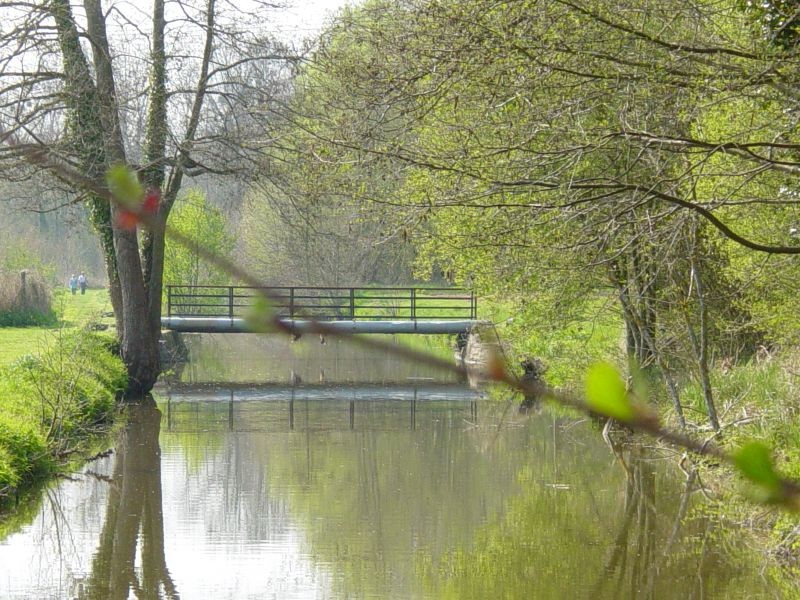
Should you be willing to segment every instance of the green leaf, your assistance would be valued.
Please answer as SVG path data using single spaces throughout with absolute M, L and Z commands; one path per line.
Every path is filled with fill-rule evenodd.
M 121 162 L 110 167 L 106 174 L 106 181 L 110 191 L 121 204 L 128 208 L 138 208 L 142 200 L 144 194 L 144 190 L 135 171 Z
M 255 299 L 245 318 L 245 321 L 249 329 L 256 332 L 264 333 L 272 330 L 271 323 L 273 312 L 272 306 L 266 298 L 260 296 Z
M 616 368 L 609 363 L 601 362 L 592 366 L 587 373 L 585 388 L 587 402 L 590 408 L 596 412 L 621 421 L 634 421 L 636 414 L 629 400 L 625 385 Z
M 775 470 L 772 462 L 770 449 L 763 443 L 756 441 L 752 441 L 743 446 L 733 454 L 734 463 L 743 476 L 767 492 L 768 499 L 775 500 L 779 498 L 781 490 L 781 479 Z

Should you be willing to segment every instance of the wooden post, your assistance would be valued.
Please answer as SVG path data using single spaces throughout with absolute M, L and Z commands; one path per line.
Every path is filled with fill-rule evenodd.
M 350 316 L 351 320 L 355 320 L 355 292 L 354 288 L 350 288 L 349 292 L 350 294 Z
M 293 287 L 289 289 L 290 293 L 289 302 L 289 318 L 292 319 L 294 318 L 294 289 Z
M 18 294 L 17 299 L 20 309 L 25 310 L 27 307 L 28 300 L 27 289 L 27 283 L 26 279 L 28 274 L 27 270 L 22 270 L 19 272 L 20 282 L 20 286 Z
M 234 314 L 234 297 L 233 286 L 228 286 L 228 298 L 229 318 L 233 320 Z
M 410 292 L 411 308 L 411 320 L 416 320 L 416 288 L 411 288 Z

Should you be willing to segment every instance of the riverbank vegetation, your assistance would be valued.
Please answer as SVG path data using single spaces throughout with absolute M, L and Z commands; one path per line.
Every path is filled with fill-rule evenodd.
M 17 492 L 56 470 L 58 466 L 76 457 L 94 435 L 106 428 L 112 419 L 116 396 L 126 388 L 127 380 L 124 365 L 114 353 L 113 340 L 109 336 L 82 330 L 52 330 L 45 348 L 37 354 L 26 355 L 9 364 L 0 366 L 0 506 Z
M 603 357 L 628 374 L 642 373 L 648 384 L 647 402 L 674 428 L 733 449 L 754 437 L 772 443 L 782 472 L 798 473 L 796 394 L 798 243 L 798 175 L 798 13 L 785 3 L 615 1 L 608 3 L 519 1 L 492 7 L 477 1 L 405 2 L 374 0 L 343 12 L 321 39 L 312 59 L 297 70 L 290 109 L 282 112 L 281 147 L 266 150 L 273 177 L 253 206 L 323 215 L 332 239 L 367 236 L 373 248 L 403 247 L 419 278 L 445 277 L 503 305 L 485 316 L 498 323 L 514 357 L 532 355 L 550 362 L 549 381 L 557 386 L 573 386 L 589 364 Z M 245 241 L 251 229 L 267 240 L 271 221 L 250 207 L 243 215 Z M 337 226 L 332 214 L 359 225 Z
M 151 388 L 158 374 L 157 348 L 166 244 L 162 234 L 185 178 L 264 173 L 243 202 L 237 237 L 240 261 L 264 281 L 285 284 L 387 283 L 412 278 L 448 281 L 472 288 L 498 306 L 485 315 L 497 324 L 516 361 L 529 355 L 549 362 L 548 380 L 557 387 L 573 386 L 586 366 L 603 357 L 630 375 L 641 372 L 650 385 L 647 400 L 674 428 L 736 447 L 746 437 L 772 441 L 782 470 L 796 474 L 795 358 L 800 344 L 798 321 L 799 125 L 798 12 L 787 2 L 613 0 L 517 1 L 490 6 L 480 0 L 371 0 L 343 11 L 304 59 L 274 65 L 287 55 L 265 36 L 239 46 L 240 25 L 251 21 L 216 23 L 213 3 L 191 14 L 205 48 L 186 61 L 203 73 L 224 56 L 231 61 L 191 84 L 165 77 L 168 52 L 185 52 L 164 42 L 169 24 L 157 7 L 152 14 L 153 40 L 130 65 L 141 81 L 151 78 L 144 103 L 140 86 L 120 78 L 116 95 L 114 52 L 85 53 L 79 39 L 85 33 L 98 47 L 115 49 L 98 2 L 85 23 L 74 18 L 69 1 L 37 5 L 38 20 L 23 15 L 2 41 L 14 49 L 18 40 L 59 35 L 49 52 L 62 57 L 64 90 L 50 86 L 52 69 L 8 75 L 0 92 L 16 99 L 20 89 L 46 103 L 57 94 L 66 126 L 58 148 L 65 160 L 44 164 L 76 188 L 90 191 L 91 221 L 100 234 L 129 383 L 140 392 Z M 39 112 L 34 104 L 20 119 L 20 136 L 38 127 Z M 225 91 L 229 106 L 221 113 L 206 99 L 209 87 Z M 148 166 L 136 174 L 114 165 L 139 155 Z M 131 206 L 109 208 L 107 185 Z M 142 105 L 137 118 L 120 118 L 127 101 Z M 153 225 L 139 236 L 135 227 L 142 215 Z M 21 146 L 18 153 L 35 162 L 43 156 Z M 62 162 L 82 169 L 66 178 Z
M 72 295 L 62 289 L 53 293 L 53 305 L 43 303 L 52 296 L 42 287 L 39 308 L 52 314 L 57 326 L 48 323 L 26 327 L 0 327 L 0 508 L 20 491 L 49 475 L 85 450 L 95 434 L 105 429 L 111 422 L 117 395 L 125 388 L 126 376 L 122 361 L 116 356 L 113 337 L 88 329 L 99 325 L 109 306 L 107 292 L 103 290 L 88 290 L 85 295 Z

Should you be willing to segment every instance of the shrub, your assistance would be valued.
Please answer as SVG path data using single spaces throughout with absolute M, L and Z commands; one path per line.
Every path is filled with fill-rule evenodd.
M 12 456 L 4 446 L 0 445 L 0 497 L 2 497 L 4 491 L 16 487 L 20 481 L 20 476 L 15 470 L 12 465 Z
M 0 415 L 0 487 L 17 485 L 21 480 L 29 480 L 47 473 L 52 468 L 52 459 L 44 439 L 34 426 L 26 424 L 21 424 Z

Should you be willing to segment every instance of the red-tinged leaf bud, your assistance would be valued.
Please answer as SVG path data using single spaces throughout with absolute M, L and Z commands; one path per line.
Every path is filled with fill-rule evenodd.
M 135 230 L 139 222 L 139 218 L 136 213 L 121 208 L 116 215 L 116 224 L 118 228 L 129 230 Z
M 161 194 L 160 190 L 156 188 L 149 188 L 143 201 L 141 209 L 144 214 L 149 215 L 155 215 L 157 212 L 160 204 Z

